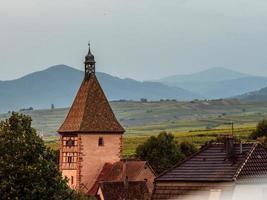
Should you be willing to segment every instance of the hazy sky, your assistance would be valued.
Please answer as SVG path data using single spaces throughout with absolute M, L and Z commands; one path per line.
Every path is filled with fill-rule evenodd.
M 82 70 L 84 57 L 87 52 L 87 43 L 90 39 L 97 64 L 97 70 L 121 77 L 129 77 L 141 80 L 154 79 L 172 74 L 180 74 L 189 73 L 212 67 L 224 67 L 248 73 L 267 76 L 267 0 L 262 0 L 0 0 L 0 80 L 13 79 L 34 71 L 41 70 L 56 64 L 66 64 Z

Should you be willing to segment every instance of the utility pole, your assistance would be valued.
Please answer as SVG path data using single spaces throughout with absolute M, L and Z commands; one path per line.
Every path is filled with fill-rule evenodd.
M 233 122 L 226 123 L 224 124 L 231 125 L 231 133 L 233 137 L 234 135 L 234 122 L 232 121 Z
M 232 136 L 234 136 L 234 122 L 232 120 L 231 124 L 232 128 Z

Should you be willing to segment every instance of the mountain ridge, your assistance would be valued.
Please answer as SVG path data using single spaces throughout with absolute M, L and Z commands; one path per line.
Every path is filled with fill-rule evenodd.
M 262 88 L 258 90 L 250 92 L 240 95 L 236 96 L 235 98 L 246 101 L 256 101 L 258 102 L 263 101 L 267 101 L 267 87 L 263 87 L 265 88 Z
M 196 93 L 208 99 L 226 98 L 233 97 L 259 89 L 267 86 L 267 77 L 250 75 L 225 68 L 212 68 L 210 69 L 191 74 L 183 75 L 176 75 L 169 77 L 160 80 L 161 83 L 171 86 L 179 87 L 191 92 Z
M 0 104 L 0 112 L 5 112 L 11 110 L 16 110 L 27 107 L 32 107 L 40 109 L 43 108 L 49 108 L 51 104 L 53 104 L 58 107 L 66 107 L 70 106 L 83 78 L 83 72 L 74 68 L 64 65 L 55 65 L 44 70 L 31 73 L 17 79 L 0 82 L 0 91 L 1 95 Z M 140 100 L 140 98 L 146 98 L 149 100 L 169 99 L 188 100 L 200 97 L 198 95 L 180 88 L 176 87 L 167 86 L 161 83 L 155 82 L 141 82 L 131 79 L 123 79 L 101 72 L 97 72 L 97 77 L 105 93 L 109 100 L 117 100 L 121 99 L 134 100 Z
M 213 67 L 215 68 L 211 68 L 197 72 L 189 74 L 179 74 L 165 77 L 161 79 L 160 79 L 156 81 L 163 82 L 177 82 L 175 83 L 182 82 L 186 82 L 184 81 L 193 82 L 191 81 L 197 82 L 201 82 L 218 81 L 229 80 L 243 77 L 250 76 L 250 75 L 232 70 L 227 68 L 219 67 Z

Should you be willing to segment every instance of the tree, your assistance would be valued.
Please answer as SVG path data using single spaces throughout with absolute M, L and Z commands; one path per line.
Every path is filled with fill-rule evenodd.
M 253 139 L 258 139 L 256 138 L 267 136 L 267 120 L 265 119 L 261 120 L 257 125 L 256 130 L 251 133 L 250 137 Z
M 145 98 L 141 98 L 140 101 L 143 103 L 145 103 L 149 101 Z
M 0 122 L 0 195 L 1 199 L 22 199 L 20 200 L 29 199 L 78 199 L 82 196 L 69 188 L 65 179 L 63 179 L 57 165 L 54 161 L 55 157 L 54 151 L 46 147 L 42 139 L 37 135 L 36 130 L 31 127 L 31 118 L 22 114 L 14 113 L 14 111 L 9 119 Z
M 180 149 L 182 154 L 186 157 L 187 157 L 197 152 L 198 150 L 196 146 L 194 144 L 187 141 L 184 141 L 180 143 Z
M 136 154 L 138 158 L 148 161 L 148 162 L 152 167 L 155 171 L 156 173 L 160 173 L 165 170 L 171 167 L 179 161 L 183 157 L 180 151 L 180 149 L 176 142 L 175 143 L 174 137 L 171 133 L 161 132 L 157 137 L 153 136 L 152 136 L 143 144 L 138 146 L 136 150 Z
M 265 136 L 263 137 L 257 138 L 257 141 L 266 147 L 267 147 L 267 137 Z

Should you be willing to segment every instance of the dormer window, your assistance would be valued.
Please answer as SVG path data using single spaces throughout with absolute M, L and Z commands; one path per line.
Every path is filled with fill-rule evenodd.
M 103 137 L 99 137 L 98 144 L 98 146 L 104 146 L 104 141 Z

